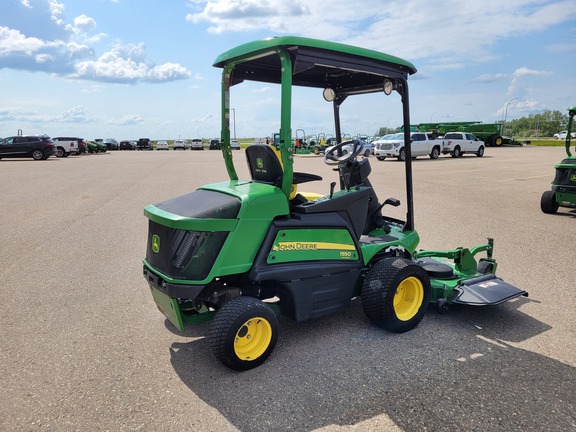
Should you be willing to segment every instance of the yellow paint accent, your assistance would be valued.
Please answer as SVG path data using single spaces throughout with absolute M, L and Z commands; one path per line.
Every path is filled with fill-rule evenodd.
M 279 242 L 278 245 L 274 245 L 273 250 L 276 251 L 291 251 L 318 250 L 356 250 L 355 246 L 352 244 L 328 243 L 329 242 Z
M 246 321 L 240 328 L 236 334 L 234 342 L 234 350 L 236 355 L 240 360 L 247 361 L 252 361 L 258 359 L 266 350 L 270 344 L 272 337 L 272 328 L 269 322 L 265 319 L 261 317 L 255 317 Z
M 300 195 L 304 196 L 307 200 L 308 201 L 313 201 L 324 196 L 324 195 L 318 193 L 310 192 L 300 192 Z
M 410 277 L 403 280 L 398 286 L 394 296 L 393 305 L 395 313 L 398 319 L 402 321 L 408 321 L 416 315 L 422 304 L 424 297 L 424 289 L 421 281 L 415 277 Z

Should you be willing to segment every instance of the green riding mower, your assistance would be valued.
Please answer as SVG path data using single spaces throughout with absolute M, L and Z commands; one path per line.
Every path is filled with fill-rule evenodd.
M 251 42 L 225 52 L 216 59 L 214 66 L 222 69 L 222 97 L 221 147 L 229 180 L 206 185 L 188 194 L 146 207 L 144 211 L 149 221 L 148 243 L 143 272 L 157 306 L 172 324 L 182 332 L 186 323 L 195 323 L 212 319 L 207 337 L 214 356 L 227 367 L 237 370 L 247 370 L 262 364 L 274 349 L 279 333 L 278 314 L 298 322 L 340 312 L 350 307 L 352 299 L 359 297 L 365 314 L 376 325 L 393 332 L 407 332 L 418 325 L 431 303 L 444 313 L 450 304 L 494 305 L 528 293 L 506 283 L 495 275 L 497 265 L 493 255 L 493 240 L 475 247 L 438 251 L 418 251 L 419 236 L 414 227 L 411 153 L 410 144 L 405 148 L 406 219 L 401 220 L 384 215 L 387 206 L 401 206 L 397 198 L 379 199 L 370 181 L 370 159 L 357 157 L 364 147 L 359 140 L 342 141 L 340 126 L 340 106 L 348 97 L 379 92 L 388 95 L 397 92 L 402 105 L 405 142 L 410 143 L 408 77 L 417 70 L 410 62 L 379 52 L 331 42 L 288 36 Z M 322 180 L 317 174 L 293 171 L 295 149 L 291 139 L 292 91 L 293 85 L 322 90 L 325 101 L 332 103 L 337 144 L 325 153 L 323 161 L 337 171 L 337 178 L 323 194 L 308 194 L 297 190 L 301 184 Z M 244 151 L 251 178 L 238 179 L 230 147 L 230 89 L 246 80 L 280 85 L 280 127 L 277 146 L 251 145 Z M 352 151 L 344 153 L 343 146 L 352 146 Z
M 555 166 L 556 174 L 552 184 L 551 190 L 545 191 L 541 198 L 541 209 L 544 213 L 551 214 L 556 213 L 559 207 L 576 209 L 576 156 L 572 155 L 570 150 L 572 129 L 574 116 L 576 113 L 576 106 L 568 109 L 569 113 L 569 118 L 565 142 L 565 146 L 567 157 Z

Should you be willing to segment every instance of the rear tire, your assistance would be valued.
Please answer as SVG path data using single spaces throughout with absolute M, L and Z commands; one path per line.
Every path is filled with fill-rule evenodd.
M 451 155 L 453 158 L 457 158 L 461 156 L 461 151 L 459 146 L 456 146 L 453 151 Z
M 267 359 L 275 347 L 279 331 L 278 319 L 269 305 L 253 297 L 238 297 L 225 304 L 216 314 L 211 324 L 208 337 L 213 354 L 222 364 L 234 370 L 243 371 L 257 367 Z
M 402 258 L 384 258 L 376 263 L 370 270 L 364 281 L 361 298 L 363 309 L 367 317 L 377 325 L 390 331 L 401 333 L 408 331 L 416 327 L 422 319 L 428 306 L 431 290 L 430 280 L 427 273 L 423 268 L 409 260 Z
M 59 158 L 65 157 L 65 152 L 63 148 L 62 147 L 58 147 L 57 149 L 56 156 Z
M 554 191 L 549 190 L 544 192 L 541 198 L 541 209 L 543 213 L 550 214 L 554 214 L 558 211 L 559 206 L 556 200 Z
M 31 154 L 33 159 L 36 160 L 40 160 L 44 159 L 44 152 L 40 149 L 34 149 Z

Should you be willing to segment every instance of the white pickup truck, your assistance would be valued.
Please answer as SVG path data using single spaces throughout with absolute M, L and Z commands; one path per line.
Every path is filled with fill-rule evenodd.
M 461 132 L 450 132 L 445 134 L 443 138 L 444 144 L 442 150 L 442 154 L 449 154 L 455 158 L 462 156 L 465 153 L 473 153 L 480 157 L 484 155 L 485 143 L 472 134 Z
M 411 144 L 411 155 L 413 159 L 419 156 L 428 156 L 432 159 L 437 159 L 443 147 L 443 140 L 433 139 L 432 134 L 421 132 L 410 132 Z M 404 133 L 395 134 L 395 135 L 389 139 L 375 144 L 374 154 L 378 160 L 384 160 L 388 157 L 394 157 L 401 161 L 405 161 L 406 155 L 404 145 Z
M 60 158 L 63 157 L 67 157 L 71 154 L 80 154 L 79 143 L 80 138 L 74 137 L 54 137 L 52 139 L 56 147 L 56 156 Z

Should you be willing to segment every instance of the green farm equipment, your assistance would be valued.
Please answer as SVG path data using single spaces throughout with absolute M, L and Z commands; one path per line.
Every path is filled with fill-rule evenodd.
M 551 190 L 545 191 L 541 198 L 541 209 L 544 213 L 551 214 L 556 213 L 559 207 L 563 207 L 576 209 L 576 154 L 574 157 L 570 151 L 571 139 L 571 135 L 574 124 L 573 120 L 576 113 L 576 106 L 568 108 L 569 114 L 569 118 L 565 142 L 565 148 L 567 157 L 555 166 L 556 174 L 552 184 Z
M 360 140 L 342 141 L 339 106 L 349 97 L 371 93 L 398 94 L 394 101 L 402 107 L 404 125 L 409 125 L 408 77 L 417 71 L 410 62 L 383 53 L 342 44 L 297 37 L 286 36 L 246 43 L 221 54 L 213 65 L 222 69 L 222 109 L 221 132 L 222 151 L 229 180 L 206 185 L 188 194 L 146 207 L 144 212 L 149 221 L 148 241 L 143 273 L 158 308 L 176 328 L 182 331 L 185 324 L 211 319 L 208 338 L 212 352 L 222 364 L 236 370 L 247 370 L 262 364 L 273 351 L 279 332 L 278 313 L 298 322 L 340 312 L 350 307 L 353 298 L 360 297 L 364 313 L 376 325 L 393 332 L 406 332 L 418 326 L 431 302 L 444 312 L 450 304 L 493 305 L 526 294 L 497 277 L 492 241 L 472 248 L 458 248 L 446 251 L 418 251 L 419 236 L 414 227 L 411 150 L 409 128 L 405 128 L 406 153 L 405 168 L 406 219 L 400 220 L 384 215 L 383 208 L 402 205 L 397 198 L 379 199 L 369 179 L 371 170 L 369 158 L 357 158 L 364 146 Z M 295 151 L 291 126 L 293 86 L 318 89 L 333 107 L 336 142 L 323 156 L 324 162 L 334 168 L 338 177 L 323 194 L 299 193 L 296 188 L 304 183 L 321 180 L 321 176 L 293 171 Z M 251 145 L 244 151 L 251 178 L 238 179 L 230 147 L 230 94 L 233 87 L 247 80 L 280 85 L 280 128 L 274 145 Z M 344 153 L 343 146 L 352 146 L 352 151 Z

